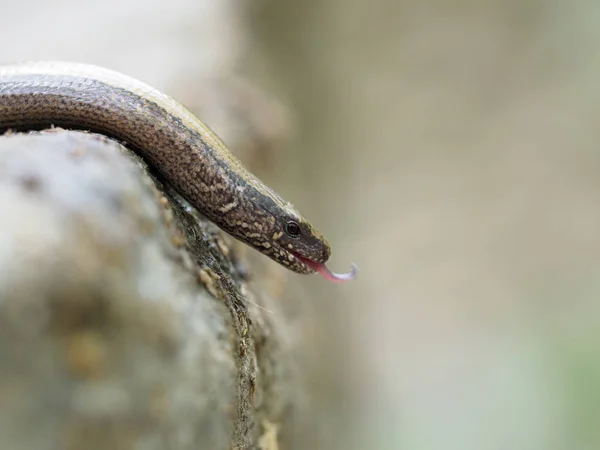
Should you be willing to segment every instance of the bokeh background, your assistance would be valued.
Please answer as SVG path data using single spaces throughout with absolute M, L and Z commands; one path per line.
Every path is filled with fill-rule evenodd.
M 309 317 L 297 331 L 306 358 L 307 413 L 292 428 L 301 449 L 590 450 L 600 448 L 600 126 L 600 3 L 595 1 L 487 0 L 304 0 L 206 0 L 0 1 L 0 62 L 39 59 L 75 60 L 105 65 L 143 79 L 202 111 L 203 116 L 269 183 L 303 210 L 329 238 L 333 247 L 332 270 L 345 271 L 354 260 L 361 269 L 358 281 L 337 286 L 317 277 L 289 276 L 281 302 Z M 261 125 L 271 145 L 246 146 L 235 140 L 243 127 L 230 114 L 231 109 Z M 229 86 L 241 86 L 257 108 L 239 106 Z

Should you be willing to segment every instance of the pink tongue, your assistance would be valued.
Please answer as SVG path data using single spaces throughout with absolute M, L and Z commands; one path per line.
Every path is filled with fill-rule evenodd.
M 325 278 L 331 281 L 336 282 L 341 282 L 350 281 L 355 279 L 357 275 L 358 269 L 356 265 L 352 264 L 349 272 L 340 274 L 331 272 L 324 263 L 319 263 L 297 255 L 299 259 L 300 259 L 306 264 Z

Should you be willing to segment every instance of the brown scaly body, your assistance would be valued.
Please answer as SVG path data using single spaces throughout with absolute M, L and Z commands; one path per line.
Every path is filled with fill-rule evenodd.
M 194 206 L 222 229 L 297 273 L 312 273 L 316 270 L 336 281 L 354 278 L 355 268 L 348 274 L 330 274 L 324 264 L 330 256 L 330 248 L 323 236 L 307 222 L 291 204 L 286 202 L 248 171 L 228 150 L 222 141 L 204 124 L 180 104 L 161 92 L 141 82 L 116 72 L 94 66 L 72 63 L 50 62 L 0 66 L 0 132 L 9 129 L 25 130 L 42 128 L 54 125 L 67 128 L 95 131 L 120 140 L 137 152 Z

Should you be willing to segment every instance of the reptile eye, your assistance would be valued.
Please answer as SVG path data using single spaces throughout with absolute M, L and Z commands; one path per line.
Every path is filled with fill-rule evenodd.
M 290 221 L 286 223 L 285 230 L 287 235 L 293 238 L 298 238 L 302 232 L 298 223 L 294 221 Z

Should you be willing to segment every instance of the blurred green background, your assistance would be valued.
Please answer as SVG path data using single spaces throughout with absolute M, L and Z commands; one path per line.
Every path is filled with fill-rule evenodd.
M 362 269 L 359 282 L 330 290 L 345 298 L 313 306 L 326 313 L 321 328 L 335 322 L 341 329 L 332 339 L 324 330 L 322 340 L 335 339 L 347 353 L 333 360 L 357 398 L 355 422 L 346 444 L 355 448 L 402 449 L 600 449 L 600 325 L 598 296 L 600 285 L 600 129 L 597 123 L 600 107 L 600 3 L 591 1 L 556 2 L 540 1 L 312 1 L 304 2 L 267 2 L 257 15 L 260 42 L 271 56 L 271 75 L 281 81 L 298 117 L 299 131 L 292 153 L 302 171 L 292 168 L 287 176 L 295 181 L 289 194 L 306 196 L 295 202 L 313 208 L 336 234 L 334 261 L 338 268 L 354 257 Z M 323 292 L 319 280 L 310 280 L 316 292 Z
M 362 270 L 356 282 L 335 286 L 320 278 L 291 276 L 285 300 L 290 305 L 301 303 L 312 319 L 298 332 L 309 358 L 307 413 L 293 429 L 304 443 L 297 448 L 334 449 L 591 450 L 600 448 L 600 125 L 600 2 L 590 1 L 492 0 L 368 1 L 351 0 L 259 1 L 210 0 L 58 2 L 0 0 L 1 62 L 35 59 L 79 60 L 109 66 L 148 81 L 186 101 L 185 90 L 233 72 L 243 74 L 287 107 L 292 138 L 269 157 L 274 163 L 263 174 L 270 184 L 312 218 L 333 244 L 332 270 L 345 271 L 354 260 Z M 227 138 L 227 117 L 208 112 L 205 120 Z

